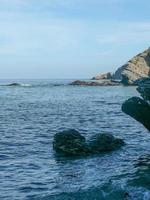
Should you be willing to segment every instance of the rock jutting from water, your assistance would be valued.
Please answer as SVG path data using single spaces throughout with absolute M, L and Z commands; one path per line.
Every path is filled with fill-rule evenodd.
M 150 78 L 144 78 L 144 79 L 138 82 L 139 87 L 138 85 L 137 91 L 141 94 L 142 98 L 138 97 L 133 97 L 124 102 L 122 106 L 122 111 L 124 112 L 135 119 L 141 123 L 150 131 Z
M 118 86 L 122 84 L 118 81 L 111 80 L 105 79 L 97 81 L 86 81 L 78 80 L 74 81 L 71 83 L 70 84 L 70 85 L 74 85 L 75 87 L 75 85 L 82 86 Z
M 56 133 L 54 136 L 53 146 L 54 150 L 58 153 L 61 153 L 65 155 L 72 155 L 72 156 L 76 155 L 80 155 L 87 154 L 89 151 L 88 146 L 87 146 L 85 138 L 77 131 L 73 129 L 69 129 L 71 130 L 66 130 L 62 132 Z
M 86 141 L 84 136 L 83 136 L 77 131 L 73 129 L 71 129 L 57 133 L 54 135 L 53 148 L 58 154 L 66 156 L 80 156 L 91 155 L 104 152 L 112 151 L 122 146 L 124 143 L 122 139 L 116 138 L 113 135 L 109 134 L 97 134 L 91 138 L 88 142 Z

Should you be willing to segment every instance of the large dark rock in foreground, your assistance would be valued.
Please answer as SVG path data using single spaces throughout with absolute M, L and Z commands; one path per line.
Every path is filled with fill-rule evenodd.
M 142 98 L 137 97 L 133 97 L 123 103 L 122 107 L 122 111 L 129 115 L 141 123 L 150 131 L 150 97 L 150 78 L 144 78 L 143 80 L 139 81 L 139 87 L 137 89 L 140 94 L 141 94 Z
M 123 102 L 122 108 L 123 112 L 124 112 L 132 117 L 141 123 L 150 131 L 150 107 L 148 103 L 142 99 L 138 97 L 133 97 L 131 98 L 124 103 Z
M 141 95 L 145 101 L 150 101 L 150 78 L 145 78 L 141 80 L 138 82 L 139 88 L 138 86 L 137 90 Z
M 71 83 L 70 84 L 70 85 L 79 86 L 116 86 L 121 85 L 121 83 L 117 81 L 113 80 L 103 79 L 104 80 L 94 81 L 87 81 L 77 80 Z
M 73 129 L 69 130 L 67 130 L 62 132 L 56 133 L 54 137 L 53 146 L 54 150 L 59 154 L 65 156 L 80 156 L 91 155 L 104 152 L 111 151 L 112 151 L 120 147 L 124 144 L 123 140 L 116 138 L 113 135 L 109 134 L 98 134 L 91 138 L 89 142 L 86 142 L 85 138 L 77 131 Z

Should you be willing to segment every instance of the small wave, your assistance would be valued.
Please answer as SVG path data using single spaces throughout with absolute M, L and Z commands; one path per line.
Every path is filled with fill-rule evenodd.
M 31 84 L 19 83 L 10 83 L 8 84 L 0 84 L 1 88 L 2 86 L 9 87 L 31 87 L 32 85 Z
M 11 83 L 7 84 L 0 84 L 0 87 L 43 87 L 41 88 L 46 87 L 53 87 L 66 86 L 66 84 L 54 84 L 56 83 L 52 84 L 54 83 L 44 84 L 35 84 L 31 85 L 33 84 L 21 83 Z
M 20 84 L 20 86 L 25 87 L 31 87 L 33 85 L 29 84 Z

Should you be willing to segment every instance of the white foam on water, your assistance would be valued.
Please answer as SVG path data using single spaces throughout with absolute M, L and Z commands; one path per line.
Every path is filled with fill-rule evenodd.
M 29 84 L 25 84 L 24 83 L 20 84 L 20 86 L 25 87 L 31 87 L 33 85 Z

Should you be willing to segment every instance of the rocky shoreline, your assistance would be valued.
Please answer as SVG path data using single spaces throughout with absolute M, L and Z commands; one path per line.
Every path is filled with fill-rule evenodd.
M 68 85 L 79 86 L 117 86 L 122 85 L 120 81 L 110 80 L 104 79 L 102 80 L 97 81 L 89 80 L 88 81 L 82 80 L 78 80 L 74 81 Z
M 132 86 L 136 85 L 137 86 L 140 79 L 147 78 L 150 76 L 150 48 L 148 48 L 148 49 L 141 53 L 135 56 L 125 64 L 117 69 L 114 73 L 109 72 L 101 74 L 99 74 L 87 81 L 83 80 L 77 80 L 69 84 L 72 85 L 91 86 L 114 86 L 119 85 Z

